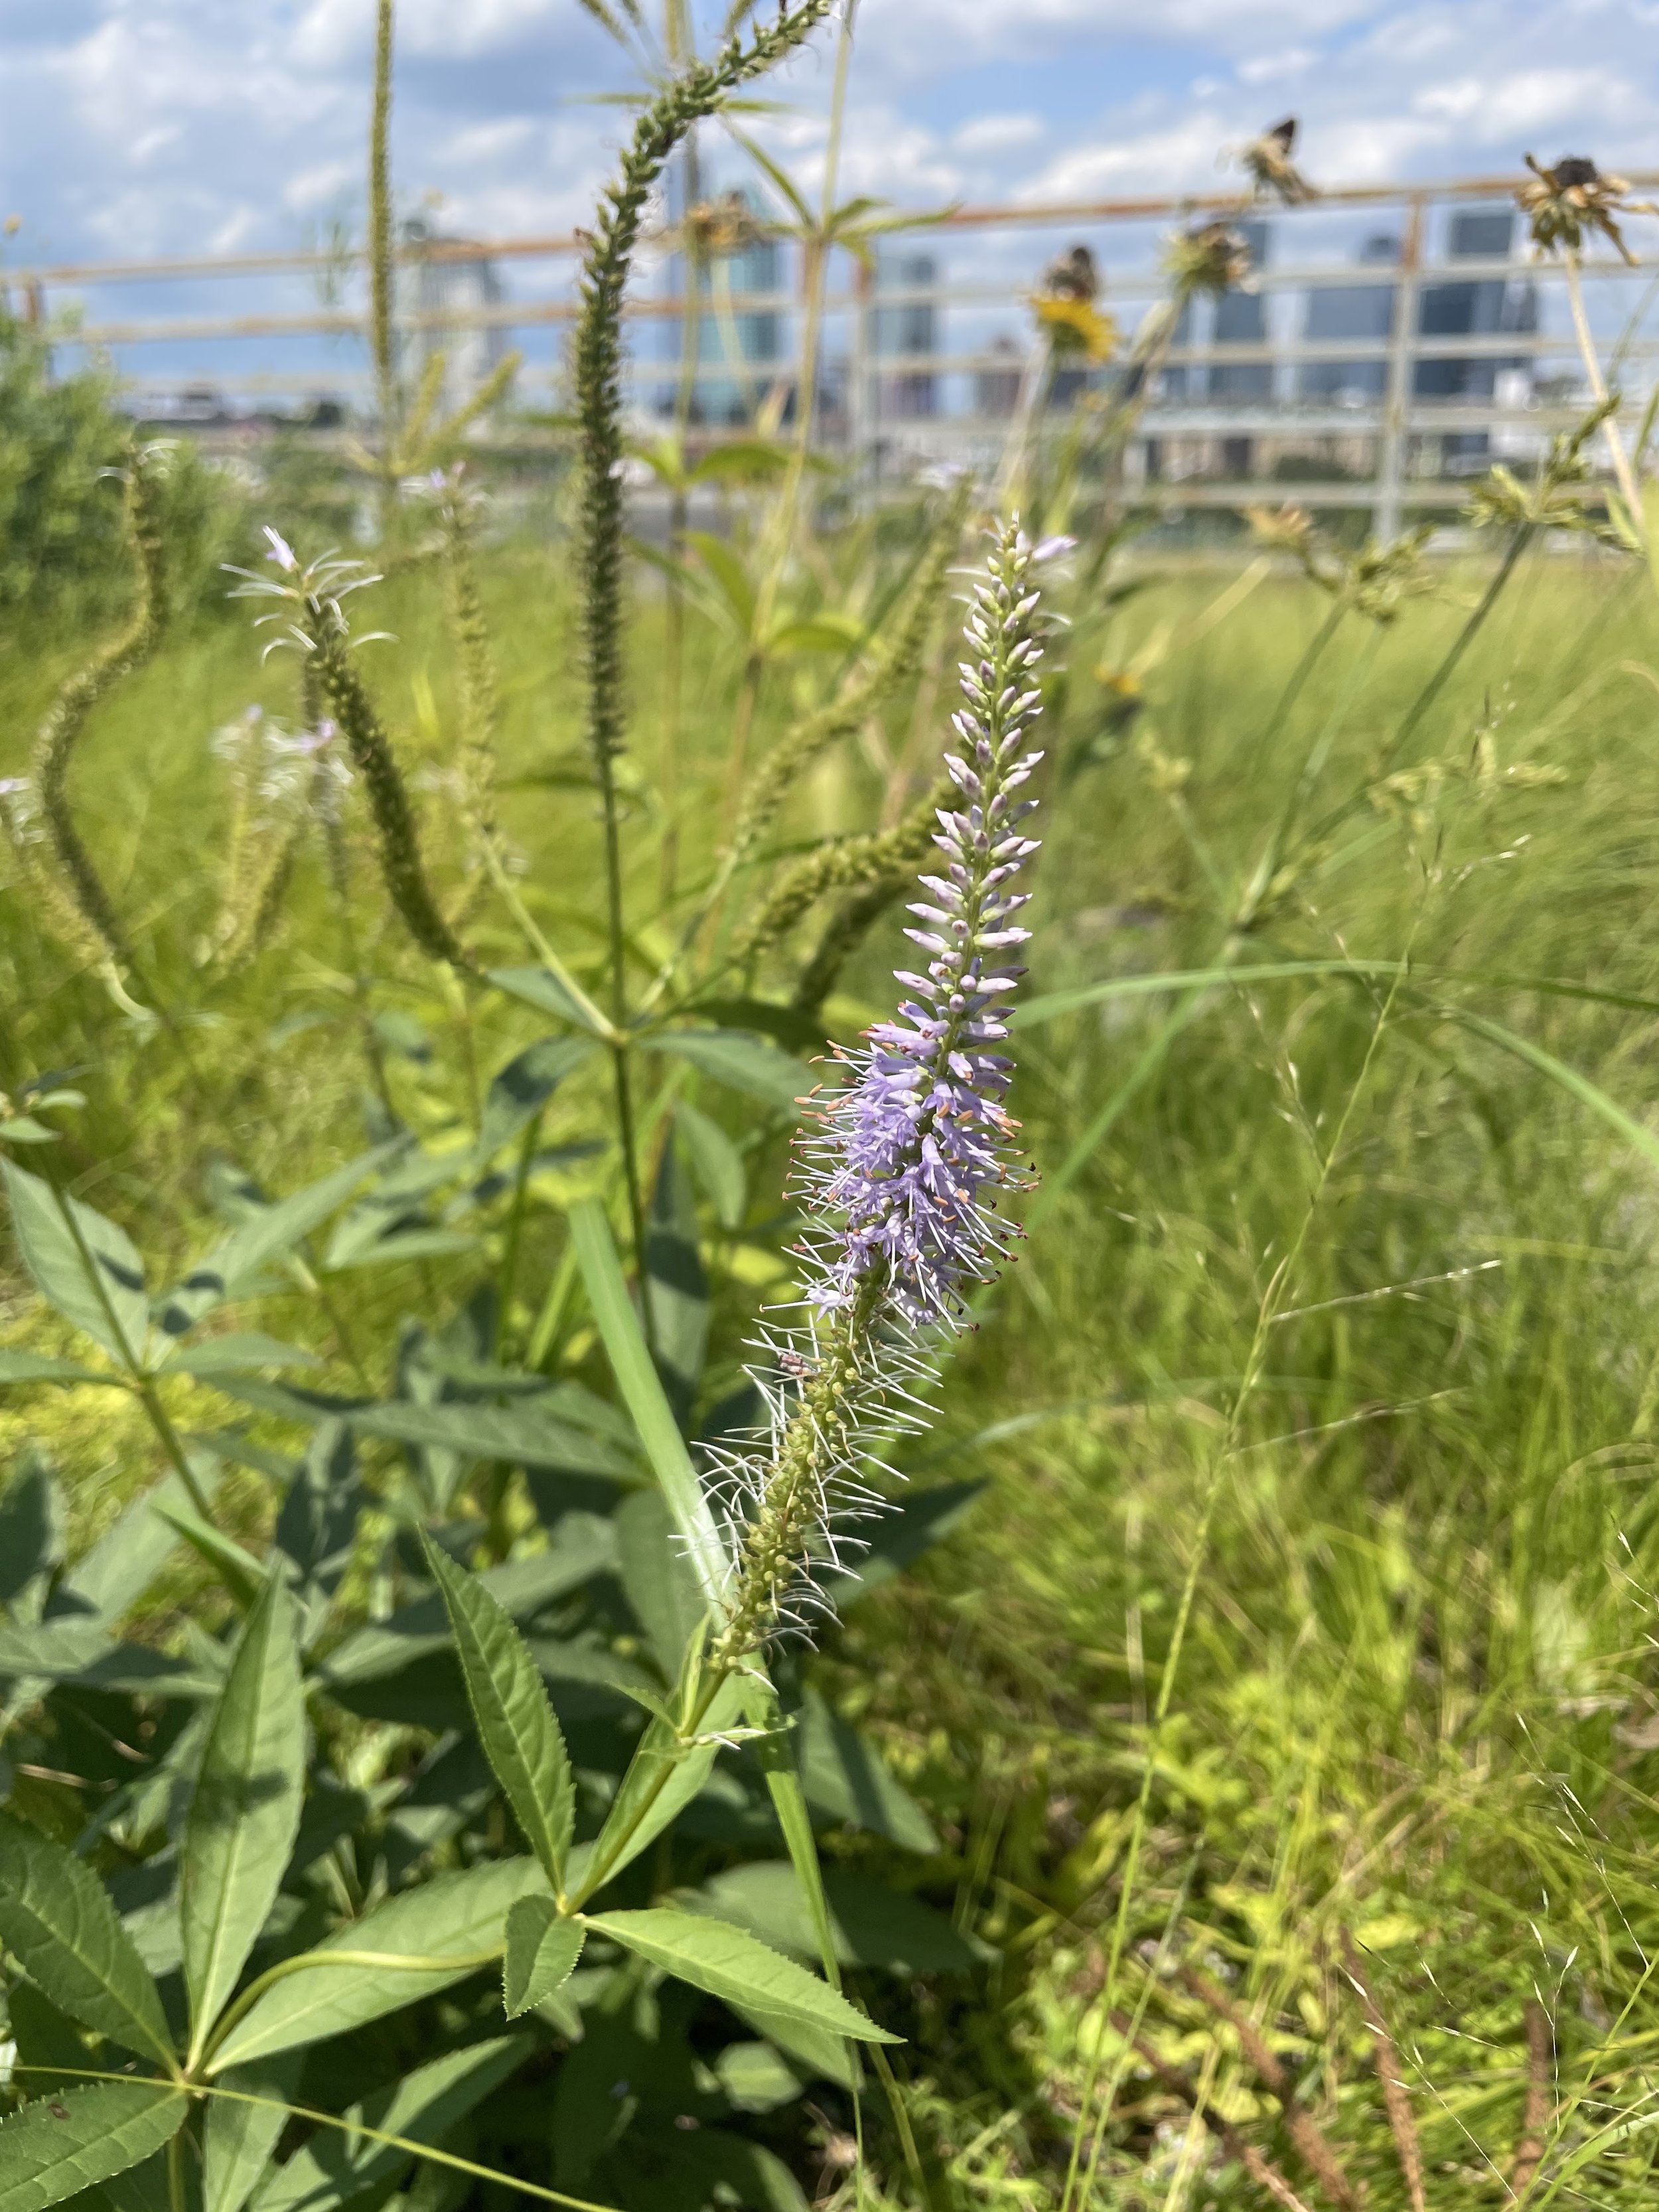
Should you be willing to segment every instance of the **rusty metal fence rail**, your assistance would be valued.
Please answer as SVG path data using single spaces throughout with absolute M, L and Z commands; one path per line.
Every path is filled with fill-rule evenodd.
M 988 461 L 1003 447 L 1015 411 L 1030 406 L 1037 351 L 1027 297 L 1057 241 L 1090 247 L 1127 344 L 1140 313 L 1163 290 L 1158 240 L 1173 226 L 1227 212 L 1249 225 L 1256 263 L 1249 290 L 1189 313 L 1161 361 L 1122 463 L 1130 495 L 1170 508 L 1219 507 L 1292 495 L 1303 504 L 1369 508 L 1380 532 L 1392 532 L 1407 511 L 1453 508 L 1493 458 L 1524 462 L 1582 414 L 1588 391 L 1558 262 L 1530 258 L 1513 207 L 1513 178 L 1474 177 L 1432 184 L 1333 187 L 1303 208 L 1243 208 L 1236 193 L 956 209 L 894 241 L 872 267 L 841 263 L 830 272 L 812 434 L 876 477 L 943 459 Z M 226 436 L 270 425 L 277 394 L 357 413 L 368 406 L 362 255 L 295 252 L 0 269 L 7 305 L 46 329 L 67 360 L 96 351 L 112 357 L 141 406 Z M 738 433 L 763 401 L 787 414 L 798 404 L 802 293 L 781 245 L 735 264 L 689 309 L 670 239 L 657 240 L 631 298 L 630 391 L 643 428 L 686 404 L 703 437 Z M 400 251 L 397 325 L 410 356 L 453 349 L 476 369 L 512 339 L 526 349 L 526 386 L 553 401 L 562 378 L 562 333 L 575 319 L 576 237 L 410 240 Z M 1582 267 L 1597 343 L 1634 422 L 1659 373 L 1659 240 L 1632 267 L 1605 254 Z M 1109 389 L 1121 369 L 1060 369 L 1042 416 L 1055 420 L 1090 384 Z M 133 289 L 162 293 L 165 313 L 133 313 Z M 688 311 L 698 318 L 690 362 L 680 360 Z

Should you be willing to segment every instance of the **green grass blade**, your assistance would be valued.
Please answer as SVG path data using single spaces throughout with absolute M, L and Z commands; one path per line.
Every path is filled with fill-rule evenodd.
M 586 1198 L 570 1208 L 571 1232 L 593 1316 L 620 1390 L 707 1598 L 717 1604 L 726 1585 L 727 1565 L 725 1552 L 684 1441 L 653 1363 L 629 1297 L 607 1217 L 600 1200 Z

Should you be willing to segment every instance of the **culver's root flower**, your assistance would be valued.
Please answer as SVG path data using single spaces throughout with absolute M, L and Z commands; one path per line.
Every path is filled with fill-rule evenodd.
M 1020 830 L 1032 802 L 1017 796 L 1042 756 L 1026 746 L 1038 710 L 1036 553 L 1015 520 L 1000 532 L 963 631 L 972 658 L 961 665 L 964 707 L 953 719 L 962 750 L 945 758 L 958 803 L 937 811 L 942 871 L 920 878 L 927 896 L 909 908 L 920 926 L 906 932 L 927 957 L 925 970 L 897 972 L 908 995 L 893 1019 L 871 1030 L 866 1050 L 842 1057 L 848 1079 L 823 1101 L 799 1147 L 805 1321 L 763 1334 L 764 1370 L 754 1374 L 770 1415 L 763 1449 L 717 1455 L 716 1498 L 725 1514 L 732 1562 L 727 1616 L 709 1653 L 712 1665 L 728 1671 L 781 1626 L 799 1623 L 824 1603 L 817 1582 L 848 1540 L 841 1525 L 880 1507 L 864 1479 L 878 1433 L 916 1425 L 934 1341 L 965 1325 L 967 1297 L 997 1272 L 1014 1231 L 997 1210 L 1001 1195 L 1025 1182 L 1007 1109 L 1006 1002 L 1023 972 L 1012 957 L 1029 933 L 1015 919 L 1027 901 L 1013 883 L 1036 844 Z

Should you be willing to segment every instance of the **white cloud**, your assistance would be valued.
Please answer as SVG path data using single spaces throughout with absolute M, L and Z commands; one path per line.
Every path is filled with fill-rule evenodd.
M 1306 46 L 1294 46 L 1267 54 L 1249 58 L 1240 63 L 1237 74 L 1240 82 L 1252 85 L 1277 82 L 1304 75 L 1319 58 L 1315 50 Z
M 981 116 L 957 127 L 951 133 L 951 144 L 956 151 L 968 155 L 1010 152 L 1038 143 L 1048 133 L 1042 118 L 1033 113 L 1010 113 Z

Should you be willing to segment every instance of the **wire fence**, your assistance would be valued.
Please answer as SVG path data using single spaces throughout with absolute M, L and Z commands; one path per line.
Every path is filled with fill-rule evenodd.
M 1040 352 L 1029 299 L 1057 240 L 1089 249 L 1127 349 L 1140 315 L 1165 291 L 1159 244 L 1172 227 L 1225 213 L 1247 233 L 1254 264 L 1248 288 L 1189 307 L 1151 380 L 1121 463 L 1128 497 L 1171 509 L 1234 507 L 1262 500 L 1369 511 L 1379 532 L 1392 535 L 1407 513 L 1452 509 L 1494 459 L 1523 465 L 1582 415 L 1589 393 L 1559 261 L 1528 257 L 1510 178 L 1476 177 L 1430 184 L 1333 187 L 1304 206 L 1242 208 L 1237 193 L 954 209 L 887 240 L 867 264 L 838 255 L 830 271 L 811 428 L 814 441 L 878 478 L 933 461 L 993 459 L 1022 409 L 1056 416 L 1121 378 L 1121 365 L 1060 366 L 1036 392 Z M 0 269 L 9 309 L 44 326 L 65 361 L 106 355 L 126 381 L 135 409 L 217 438 L 245 441 L 289 420 L 325 434 L 370 408 L 363 256 L 349 250 Z M 743 434 L 758 416 L 794 420 L 805 313 L 802 258 L 787 241 L 763 234 L 713 270 L 689 303 L 684 261 L 666 233 L 653 242 L 630 302 L 629 390 L 641 431 L 680 416 L 701 440 Z M 566 335 L 576 315 L 577 236 L 447 240 L 410 228 L 399 252 L 395 309 L 401 356 L 410 374 L 441 350 L 452 400 L 479 383 L 511 345 L 523 349 L 520 408 L 559 405 Z M 1607 255 L 1583 264 L 1588 317 L 1628 417 L 1639 418 L 1659 368 L 1659 252 L 1627 265 Z

